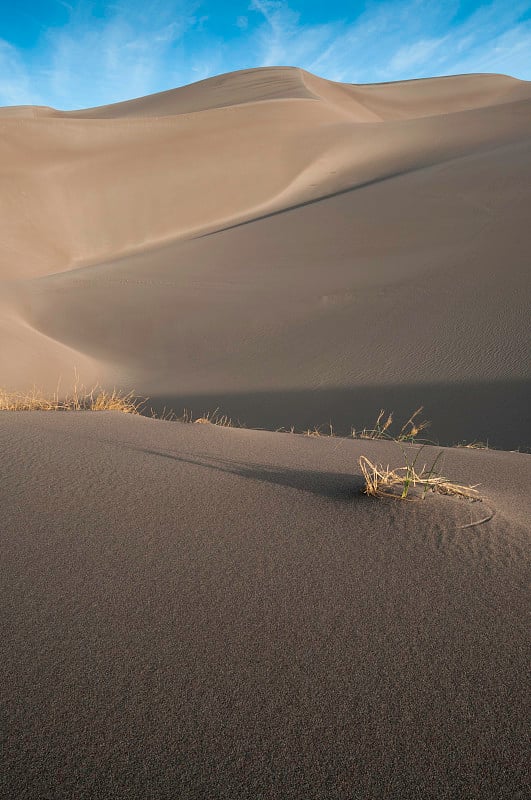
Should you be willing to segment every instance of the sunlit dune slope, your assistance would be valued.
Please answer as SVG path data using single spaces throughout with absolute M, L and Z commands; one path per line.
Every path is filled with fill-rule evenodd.
M 514 446 L 527 436 L 521 402 L 527 347 L 525 328 L 531 172 L 531 86 L 502 75 L 473 75 L 365 86 L 332 83 L 295 68 L 266 68 L 225 75 L 158 95 L 81 112 L 22 107 L 0 109 L 0 281 L 0 368 L 4 383 L 21 388 L 32 382 L 53 385 L 76 365 L 85 380 L 118 383 L 177 405 L 187 400 L 232 404 L 245 419 L 252 408 L 254 424 L 276 424 L 265 411 L 297 391 L 313 405 L 309 421 L 345 420 L 353 401 L 361 413 L 388 400 L 410 407 L 430 399 L 432 415 L 441 417 L 437 396 L 447 408 L 460 392 L 471 419 L 473 407 L 486 429 L 495 425 L 501 386 L 511 387 L 502 444 Z M 441 429 L 444 438 L 460 438 L 453 411 Z

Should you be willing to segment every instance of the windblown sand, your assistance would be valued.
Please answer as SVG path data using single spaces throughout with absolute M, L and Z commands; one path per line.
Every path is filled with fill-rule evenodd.
M 528 406 L 529 221 L 531 213 L 531 84 L 501 75 L 472 75 L 367 86 L 334 84 L 294 68 L 268 68 L 230 74 L 162 94 L 107 107 L 65 113 L 46 108 L 0 108 L 2 191 L 0 198 L 0 376 L 9 389 L 71 385 L 74 365 L 83 381 L 133 389 L 159 408 L 221 410 L 253 427 L 310 426 L 331 422 L 340 431 L 371 424 L 381 406 L 406 416 L 423 403 L 433 421 L 432 437 L 446 444 L 479 439 L 505 449 L 531 446 Z
M 531 455 L 471 450 L 446 450 L 442 468 L 456 480 L 480 482 L 486 504 L 434 496 L 412 503 L 363 497 L 357 459 L 361 453 L 397 465 L 401 456 L 396 445 L 164 422 L 106 412 L 0 413 L 2 520 L 2 686 L 5 740 L 0 795 L 7 798 L 180 798 L 248 800 L 361 800 L 526 798 L 526 686 L 529 652 L 526 624 Z M 487 516 L 492 508 L 493 520 L 469 529 L 460 527 Z
M 191 425 L 107 412 L 0 412 L 0 484 L 2 756 L 0 798 L 28 800 L 526 800 L 530 792 L 526 703 L 531 457 L 522 452 L 445 448 L 440 471 L 454 482 L 479 485 L 482 502 L 431 495 L 414 503 L 363 496 L 359 456 L 394 468 L 404 464 L 400 447 L 392 443 Z M 297 69 L 271 68 L 236 73 L 115 106 L 69 112 L 30 107 L 0 108 L 0 384 L 11 390 L 70 388 L 75 367 L 80 382 L 135 390 L 156 408 L 220 410 L 254 428 L 305 427 L 331 422 L 340 433 L 371 425 L 382 406 L 403 420 L 422 403 L 433 424 L 427 436 L 446 445 L 480 439 L 507 451 L 531 446 L 528 361 L 529 227 L 531 216 L 531 85 L 502 75 L 475 75 L 368 86 L 334 84 Z M 430 465 L 441 449 L 427 446 L 418 458 Z

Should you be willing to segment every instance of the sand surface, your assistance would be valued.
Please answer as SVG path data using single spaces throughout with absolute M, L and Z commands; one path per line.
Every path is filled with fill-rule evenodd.
M 267 68 L 224 75 L 176 90 L 111 106 L 67 112 L 38 107 L 0 108 L 0 385 L 12 390 L 71 388 L 75 369 L 80 382 L 137 391 L 156 409 L 226 412 L 249 429 L 170 422 L 110 412 L 0 412 L 0 654 L 1 734 L 0 797 L 9 800 L 527 800 L 530 794 L 526 692 L 529 665 L 528 611 L 531 455 L 511 450 L 531 448 L 529 405 L 529 267 L 531 204 L 531 84 L 500 75 L 473 75 L 365 86 L 336 84 L 294 68 Z M 302 436 L 263 430 L 332 424 L 340 434 L 371 425 L 382 407 L 403 421 L 421 404 L 432 423 L 427 436 L 446 445 L 481 439 L 502 450 L 444 448 L 439 470 L 454 481 L 480 485 L 481 502 L 431 495 L 413 502 L 368 498 L 362 492 L 359 456 L 396 467 L 404 463 L 400 447 L 390 442 Z M 441 448 L 429 445 L 419 458 L 431 465 Z M 419 445 L 405 446 L 412 459 Z
M 396 445 L 164 422 L 112 413 L 5 413 L 0 415 L 1 479 L 2 621 L 1 688 L 5 735 L 0 793 L 3 798 L 123 798 L 260 800 L 443 800 L 523 800 L 528 797 L 526 699 L 529 650 L 526 623 L 531 455 L 457 449 L 445 450 L 443 469 L 456 480 L 480 482 L 487 504 L 433 496 L 415 503 L 369 499 L 360 494 L 359 454 L 398 464 Z M 483 517 L 492 508 L 492 521 L 466 529 L 460 527 Z
M 118 385 L 152 398 L 152 405 L 203 412 L 218 407 L 253 427 L 310 426 L 332 422 L 340 432 L 372 423 L 381 406 L 406 415 L 423 403 L 433 423 L 432 436 L 444 444 L 480 439 L 505 449 L 531 446 L 527 400 L 529 388 L 528 358 L 529 226 L 531 207 L 531 84 L 501 75 L 473 75 L 365 86 L 335 84 L 294 68 L 267 68 L 228 74 L 180 89 L 111 106 L 65 113 L 48 108 L 19 107 L 0 109 L 0 375 L 10 390 L 71 384 L 74 366 L 84 382 Z

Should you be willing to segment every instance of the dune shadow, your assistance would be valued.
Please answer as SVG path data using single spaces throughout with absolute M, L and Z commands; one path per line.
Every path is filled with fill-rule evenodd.
M 186 408 L 197 417 L 216 409 L 249 428 L 273 430 L 294 428 L 301 431 L 321 425 L 326 433 L 330 422 L 336 434 L 342 436 L 349 435 L 353 426 L 358 429 L 373 426 L 380 409 L 393 410 L 398 429 L 420 405 L 424 407 L 424 417 L 432 422 L 425 437 L 438 445 L 451 446 L 463 442 L 482 441 L 497 449 L 512 450 L 531 448 L 531 418 L 529 414 L 530 380 L 501 380 L 489 382 L 387 385 L 344 388 L 277 390 L 248 392 L 217 392 L 197 394 L 178 394 L 150 397 L 145 414 L 149 414 L 149 408 L 160 414 L 165 407 L 180 416 Z
M 191 238 L 198 239 L 207 238 L 217 234 L 232 230 L 275 217 L 345 195 L 353 193 L 375 185 L 384 183 L 390 180 L 433 167 L 439 166 L 446 163 L 459 161 L 470 156 L 470 152 L 465 149 L 463 152 L 453 152 L 435 159 L 432 155 L 419 160 L 415 164 L 411 164 L 403 168 L 393 170 L 362 181 L 355 181 L 350 185 L 334 191 L 324 193 L 308 199 L 300 201 L 235 222 L 224 225 L 196 234 Z M 474 154 L 486 152 L 499 149 L 499 145 L 484 144 L 475 146 Z

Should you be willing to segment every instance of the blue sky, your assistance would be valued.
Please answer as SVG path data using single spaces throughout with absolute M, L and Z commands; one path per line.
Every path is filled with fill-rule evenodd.
M 499 72 L 531 80 L 531 0 L 364 0 L 120 0 L 0 0 L 0 105 L 37 104 L 66 109 L 110 103 L 186 84 L 228 71 L 268 65 L 295 65 L 334 80 L 363 83 L 472 72 Z

